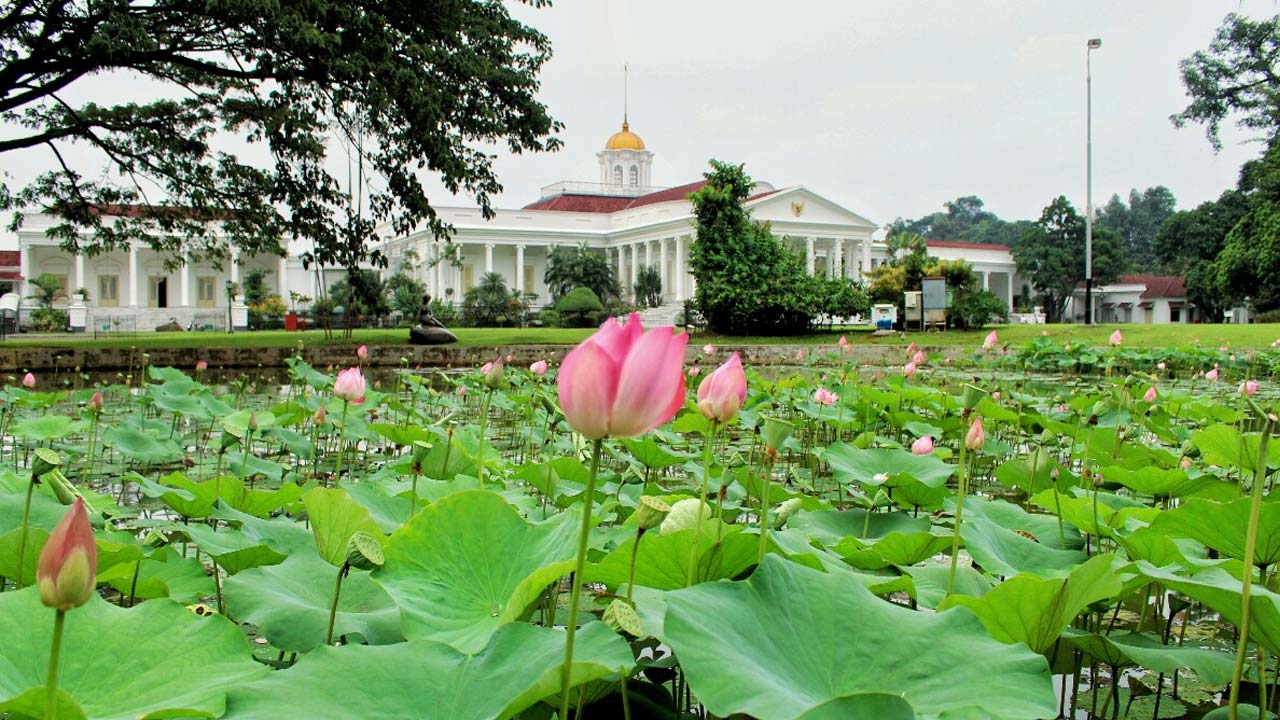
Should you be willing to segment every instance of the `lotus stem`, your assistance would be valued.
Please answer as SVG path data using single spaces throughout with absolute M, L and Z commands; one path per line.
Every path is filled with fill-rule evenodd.
M 1258 525 L 1262 498 L 1262 490 L 1266 472 L 1268 444 L 1276 422 L 1274 415 L 1268 415 L 1262 431 L 1251 496 L 1251 503 L 1244 555 L 1244 569 L 1241 592 L 1241 617 L 1239 638 L 1229 698 L 1229 720 L 1238 720 L 1238 707 L 1240 686 L 1247 649 L 1250 630 L 1251 592 Z
M 332 641 L 337 609 L 343 580 L 349 571 L 350 567 L 348 563 L 344 563 L 340 569 L 337 577 L 329 614 L 325 645 L 331 645 Z
M 714 440 L 717 424 L 712 420 L 712 429 L 705 437 L 705 443 L 703 455 L 703 467 L 701 493 L 698 497 L 699 502 L 705 503 L 708 490 Z M 695 518 L 695 533 L 692 540 L 686 586 L 695 584 L 697 572 L 697 556 L 703 518 L 703 506 L 699 504 Z
M 946 594 L 947 598 L 953 594 L 958 563 L 958 554 L 963 511 L 963 505 L 967 489 L 969 469 L 967 445 L 962 438 L 959 461 L 960 473 L 957 490 L 957 502 L 950 558 L 950 567 Z
M 56 614 L 51 644 L 50 658 L 47 672 L 45 710 L 44 715 L 44 720 L 57 720 L 57 690 L 60 650 L 63 634 L 66 612 L 61 609 L 57 609 Z
M 486 431 L 492 395 L 492 389 L 486 389 L 479 422 L 478 435 L 478 447 L 476 455 L 477 473 L 480 485 L 483 486 L 485 475 L 485 459 L 484 461 Z
M 25 500 L 17 553 L 17 572 L 16 585 L 19 590 L 23 587 L 24 559 L 26 543 L 29 532 L 29 516 L 31 503 L 36 480 L 33 475 L 29 483 Z
M 762 563 L 767 550 L 768 529 L 769 493 L 773 462 L 773 456 L 770 452 L 766 452 L 767 459 L 762 477 L 763 481 L 760 502 L 759 527 L 760 532 L 758 558 L 757 566 Z
M 578 549 L 572 583 L 566 632 L 566 644 L 565 659 L 562 671 L 559 716 L 560 720 L 567 720 L 569 708 L 569 692 L 571 681 L 571 673 L 582 577 L 591 526 L 591 516 L 594 488 L 598 471 L 603 439 L 595 439 L 593 443 L 591 464 L 588 478 L 584 493 L 583 515 L 578 540 Z
M 340 421 L 337 427 L 338 445 L 338 456 L 336 462 L 334 476 L 334 486 L 336 487 L 341 478 L 341 473 L 344 455 L 345 455 L 345 420 L 347 413 L 349 403 L 343 399 L 342 411 L 340 417 Z

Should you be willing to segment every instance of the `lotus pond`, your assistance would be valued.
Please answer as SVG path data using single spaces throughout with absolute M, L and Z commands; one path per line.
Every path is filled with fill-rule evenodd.
M 1280 492 L 1270 493 L 1280 455 L 1269 388 L 1245 384 L 1253 366 L 1227 364 L 1204 379 L 1192 362 L 1165 371 L 1123 349 L 1096 350 L 1097 376 L 1032 377 L 1011 353 L 978 354 L 962 376 L 920 358 L 910 368 L 867 374 L 832 350 L 784 372 L 746 370 L 746 400 L 730 414 L 697 402 L 698 385 L 726 356 L 708 346 L 671 420 L 648 432 L 575 432 L 557 388 L 557 373 L 495 367 L 447 376 L 397 372 L 355 395 L 338 379 L 295 358 L 284 387 L 217 381 L 198 370 L 142 366 L 117 383 L 16 382 L 0 393 L 0 718 L 65 718 L 727 718 L 1169 718 L 1257 714 L 1280 703 Z M 88 602 L 65 613 L 43 604 L 44 556 L 56 556 L 61 523 L 77 498 L 87 510 L 97 561 Z M 61 652 L 50 663 L 55 624 Z

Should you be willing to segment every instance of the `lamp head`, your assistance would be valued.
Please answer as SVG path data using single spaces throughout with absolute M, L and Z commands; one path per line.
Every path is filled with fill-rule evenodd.
M 1088 49 L 1097 49 L 1101 47 L 1102 43 L 1100 38 L 1093 38 L 1089 39 L 1087 45 Z

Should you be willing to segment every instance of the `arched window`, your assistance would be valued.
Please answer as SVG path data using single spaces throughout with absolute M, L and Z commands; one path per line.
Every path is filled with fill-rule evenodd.
M 614 171 L 614 184 L 621 186 L 623 182 L 623 171 L 621 166 L 615 166 Z
M 629 173 L 629 184 L 634 187 L 638 185 L 638 169 L 636 165 L 631 165 Z

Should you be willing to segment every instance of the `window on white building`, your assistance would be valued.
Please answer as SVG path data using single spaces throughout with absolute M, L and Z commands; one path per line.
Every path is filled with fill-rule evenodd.
M 621 186 L 623 182 L 623 171 L 621 166 L 615 166 L 613 176 L 614 174 L 614 184 Z
M 119 275 L 98 275 L 98 291 L 97 304 L 102 307 L 118 307 L 119 303 Z
M 638 186 L 638 169 L 636 165 L 631 165 L 629 172 L 629 184 L 633 187 Z
M 197 307 L 206 308 L 211 308 L 215 306 L 216 302 L 216 278 L 213 276 L 201 276 L 197 278 Z
M 148 281 L 148 306 L 154 308 L 164 308 L 168 307 L 167 276 L 149 276 Z
M 535 283 L 535 273 L 534 266 L 530 264 L 526 264 L 523 268 L 523 287 L 525 293 L 531 293 L 534 291 Z

